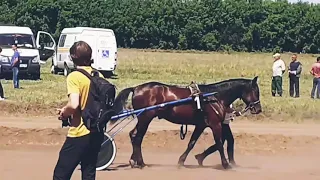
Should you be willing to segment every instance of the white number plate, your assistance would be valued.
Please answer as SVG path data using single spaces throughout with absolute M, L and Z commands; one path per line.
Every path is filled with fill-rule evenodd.
M 27 64 L 20 64 L 20 67 L 23 68 L 27 67 Z

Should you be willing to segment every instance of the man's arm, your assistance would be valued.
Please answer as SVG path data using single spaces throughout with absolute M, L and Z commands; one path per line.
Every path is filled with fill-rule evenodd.
M 19 61 L 18 57 L 16 57 L 13 64 L 15 65 L 16 63 L 17 65 L 18 59 Z
M 314 75 L 314 66 L 312 64 L 312 67 L 310 71 L 310 74 Z
M 16 65 L 19 60 L 19 53 L 18 52 L 14 52 L 14 57 L 15 57 L 12 63 L 13 66 Z
M 282 74 L 286 73 L 285 72 L 286 68 L 284 61 L 282 59 L 282 66 L 281 64 Z
M 301 74 L 302 70 L 302 64 L 299 64 L 298 69 L 297 67 L 296 75 L 297 75 Z
M 73 74 L 70 74 L 67 78 L 67 87 L 69 99 L 67 105 L 62 108 L 60 114 L 60 116 L 64 118 L 64 119 L 74 114 L 77 108 L 79 107 L 80 103 L 80 94 L 79 83 L 75 77 L 74 78 Z
M 69 100 L 66 106 L 63 107 L 63 111 L 61 112 L 62 117 L 66 118 L 69 117 L 74 114 L 79 105 L 79 96 L 80 98 L 79 94 L 73 93 L 69 95 Z

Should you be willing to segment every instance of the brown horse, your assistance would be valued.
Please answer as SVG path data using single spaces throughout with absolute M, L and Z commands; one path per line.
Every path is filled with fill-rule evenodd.
M 218 98 L 219 102 L 206 104 L 204 106 L 206 117 L 200 116 L 196 112 L 192 104 L 184 104 L 179 106 L 162 108 L 146 112 L 138 117 L 138 122 L 134 129 L 129 134 L 133 148 L 133 152 L 129 161 L 132 167 L 136 167 L 143 168 L 145 165 L 142 155 L 141 148 L 142 141 L 150 123 L 154 117 L 158 117 L 160 119 L 165 119 L 176 124 L 180 124 L 195 125 L 195 129 L 188 144 L 186 151 L 180 156 L 178 163 L 179 165 L 183 165 L 189 153 L 206 127 L 210 127 L 213 133 L 217 148 L 220 154 L 222 164 L 224 168 L 228 168 L 229 164 L 226 159 L 223 149 L 221 138 L 221 123 L 224 119 L 226 107 L 236 99 L 241 98 L 251 110 L 252 113 L 257 113 L 261 112 L 261 107 L 259 101 L 259 89 L 257 83 L 257 76 L 253 80 L 243 79 L 235 79 L 222 82 L 218 85 L 218 97 L 223 97 L 228 98 L 222 100 Z M 127 88 L 121 91 L 115 99 L 114 108 L 119 114 L 123 109 L 130 93 L 133 92 L 132 103 L 134 109 L 138 109 L 170 101 L 173 101 L 189 97 L 191 92 L 188 88 L 169 85 L 157 82 L 149 82 L 133 87 Z M 199 85 L 199 89 L 203 92 L 213 92 L 213 85 Z M 117 120 L 114 120 L 110 122 L 112 124 Z M 221 96 L 219 92 L 224 92 Z

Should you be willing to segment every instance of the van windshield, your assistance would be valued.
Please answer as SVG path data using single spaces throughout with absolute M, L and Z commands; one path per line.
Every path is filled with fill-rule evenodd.
M 23 48 L 27 48 L 34 49 L 36 48 L 35 43 L 35 41 L 33 35 L 27 34 L 0 34 L 0 47 L 10 47 L 14 44 L 17 44 L 18 47 Z

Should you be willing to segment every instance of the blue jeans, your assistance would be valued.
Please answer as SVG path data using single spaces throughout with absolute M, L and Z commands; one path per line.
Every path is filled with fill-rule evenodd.
M 317 88 L 316 94 L 316 98 L 320 98 L 320 78 L 314 78 L 313 81 L 313 87 L 311 93 L 311 98 L 314 98 L 315 96 L 315 91 Z
M 13 80 L 14 88 L 19 88 L 19 80 L 18 75 L 19 71 L 18 67 L 14 67 L 12 68 L 13 74 Z

